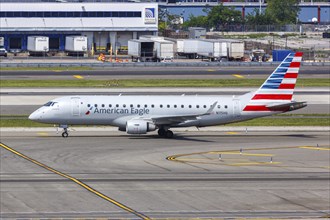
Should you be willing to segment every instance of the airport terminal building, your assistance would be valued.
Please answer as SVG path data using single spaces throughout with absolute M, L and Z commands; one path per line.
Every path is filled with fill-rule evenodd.
M 77 3 L 61 3 L 57 2 L 51 3 L 19 3 L 1 2 L 0 18 L 1 22 L 0 37 L 4 37 L 4 47 L 9 51 L 27 51 L 27 36 L 44 36 L 49 37 L 49 51 L 65 51 L 65 36 L 86 36 L 88 40 L 87 51 L 95 51 L 104 52 L 119 50 L 127 48 L 128 39 L 137 39 L 141 35 L 156 35 L 158 30 L 158 3 L 96 3 L 83 2 Z

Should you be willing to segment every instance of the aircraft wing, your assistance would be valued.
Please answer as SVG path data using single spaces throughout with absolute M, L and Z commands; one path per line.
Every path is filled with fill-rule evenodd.
M 154 123 L 159 125 L 164 124 L 169 124 L 180 123 L 184 122 L 188 120 L 196 120 L 197 118 L 198 117 L 211 114 L 217 104 L 217 102 L 216 102 L 211 105 L 211 106 L 205 113 L 201 114 L 182 115 L 175 115 L 159 116 L 155 116 L 150 118 Z

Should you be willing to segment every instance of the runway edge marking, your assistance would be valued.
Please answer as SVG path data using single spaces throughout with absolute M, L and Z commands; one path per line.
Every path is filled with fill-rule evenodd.
M 0 146 L 5 149 L 39 166 L 56 174 L 68 179 L 72 181 L 91 192 L 105 200 L 128 212 L 129 212 L 140 218 L 144 220 L 150 220 L 152 219 L 143 214 L 138 212 L 111 198 L 94 189 L 88 185 L 77 179 L 66 174 L 56 170 L 48 166 L 29 157 L 11 148 L 3 143 L 0 143 Z

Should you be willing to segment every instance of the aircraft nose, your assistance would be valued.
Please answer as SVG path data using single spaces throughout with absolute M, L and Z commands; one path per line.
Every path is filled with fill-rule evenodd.
M 28 118 L 29 120 L 36 121 L 40 118 L 37 112 L 36 111 L 32 113 L 31 113 Z

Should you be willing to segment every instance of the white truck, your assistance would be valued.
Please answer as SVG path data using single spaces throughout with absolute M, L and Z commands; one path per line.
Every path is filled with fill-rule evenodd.
M 195 39 L 179 39 L 176 41 L 177 49 L 177 54 L 180 56 L 185 56 L 188 58 L 192 59 L 197 58 L 198 48 L 198 46 L 199 40 Z
M 65 41 L 65 51 L 67 51 L 69 55 L 82 55 L 87 52 L 87 37 L 83 36 L 66 36 Z
M 135 39 L 133 40 L 129 40 L 128 43 L 128 55 L 131 56 L 132 60 L 132 61 L 143 62 L 150 61 L 154 61 L 155 56 L 154 49 L 154 41 L 148 40 L 139 40 Z
M 165 40 L 156 40 L 158 41 L 154 41 L 154 48 L 156 56 L 157 62 L 164 61 L 172 60 L 174 55 L 174 42 Z
M 49 37 L 43 36 L 28 36 L 27 49 L 28 50 L 30 55 L 41 55 L 47 53 L 49 50 Z

